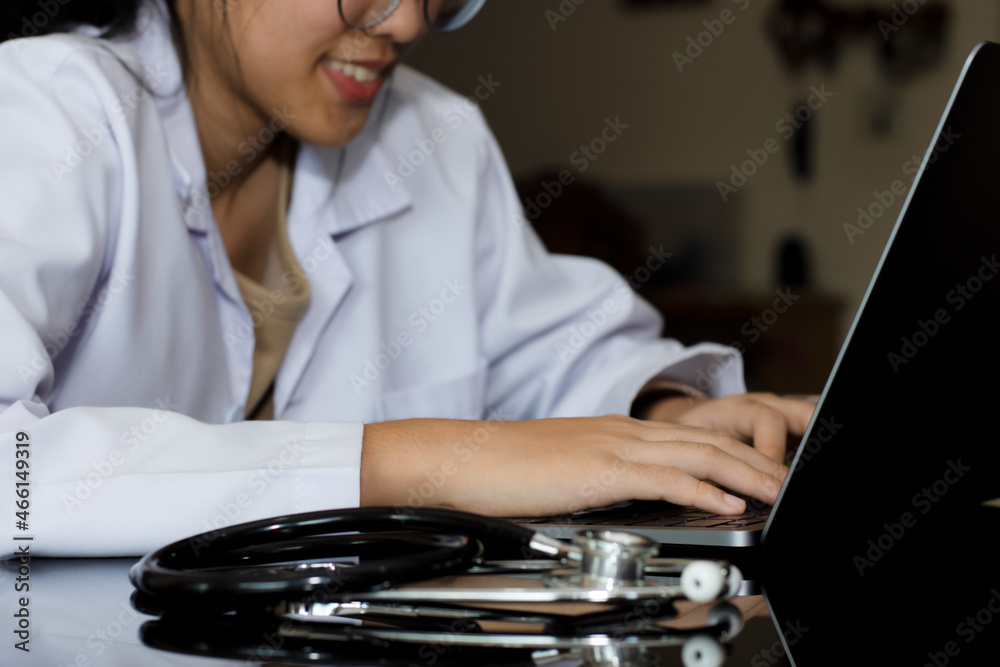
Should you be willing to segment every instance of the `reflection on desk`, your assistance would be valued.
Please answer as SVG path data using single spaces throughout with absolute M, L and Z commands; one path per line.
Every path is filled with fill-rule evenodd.
M 161 665 L 219 666 L 258 664 L 290 664 L 270 661 L 269 644 L 262 638 L 259 654 L 238 659 L 209 659 L 159 650 L 145 646 L 140 639 L 140 629 L 154 618 L 136 611 L 130 602 L 134 590 L 127 576 L 134 559 L 43 559 L 30 562 L 30 636 L 27 653 L 14 648 L 17 620 L 12 616 L 18 603 L 13 588 L 19 563 L 11 561 L 0 562 L 0 610 L 6 620 L 0 628 L 4 643 L 0 646 L 0 664 L 6 666 L 87 667 L 100 665 L 157 667 Z M 395 661 L 387 648 L 369 647 L 362 651 L 356 646 L 344 647 L 341 659 L 314 664 L 397 665 L 427 667 L 440 667 L 445 664 L 535 665 L 542 664 L 590 665 L 682 665 L 681 648 L 657 649 L 625 663 L 613 662 L 615 656 L 605 651 L 580 652 L 568 659 L 550 652 L 496 648 L 455 652 L 441 643 L 409 646 L 406 653 L 395 652 Z M 760 596 L 745 596 L 732 601 L 742 613 L 746 623 L 729 647 L 725 665 L 789 665 L 783 654 L 781 639 Z M 709 607 L 681 601 L 678 605 L 678 616 L 669 621 L 669 625 L 682 631 L 705 626 Z

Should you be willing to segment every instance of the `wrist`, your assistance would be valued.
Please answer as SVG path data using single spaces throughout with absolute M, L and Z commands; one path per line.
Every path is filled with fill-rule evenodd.
M 707 399 L 705 394 L 687 385 L 666 380 L 655 380 L 648 383 L 639 392 L 631 407 L 630 416 L 640 419 L 652 421 L 673 421 L 692 406 Z

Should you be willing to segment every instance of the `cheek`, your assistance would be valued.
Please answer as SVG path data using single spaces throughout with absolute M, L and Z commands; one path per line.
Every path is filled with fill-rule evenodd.
M 302 39 L 275 40 L 273 35 L 256 38 L 249 34 L 238 49 L 240 85 L 251 100 L 265 111 L 271 112 L 273 106 L 301 106 L 311 104 L 316 96 L 320 95 L 325 83 L 320 61 L 324 52 L 323 41 L 310 40 L 306 37 Z
M 320 63 L 324 57 L 358 49 L 361 45 L 353 42 L 364 34 L 345 28 L 337 13 L 335 0 L 324 0 L 322 5 L 326 11 L 312 12 L 296 3 L 296 12 L 272 11 L 272 7 L 282 8 L 284 2 L 264 2 L 254 17 L 242 26 L 232 21 L 234 39 L 239 57 L 241 87 L 261 113 L 273 118 L 280 115 L 291 120 L 286 124 L 289 133 L 304 141 L 325 146 L 342 146 L 361 133 L 371 110 L 346 104 L 338 95 Z
M 299 79 L 315 71 L 316 65 L 322 56 L 330 51 L 332 45 L 343 39 L 347 29 L 340 20 L 336 8 L 336 0 L 323 0 L 317 4 L 314 0 L 286 0 L 262 2 L 252 6 L 245 0 L 229 0 L 239 3 L 239 15 L 233 15 L 229 27 L 246 77 L 257 74 L 259 79 L 271 81 L 270 86 L 278 85 L 286 78 Z

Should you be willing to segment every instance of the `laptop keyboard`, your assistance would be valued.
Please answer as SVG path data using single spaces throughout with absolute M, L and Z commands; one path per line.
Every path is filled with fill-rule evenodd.
M 743 498 L 747 503 L 747 511 L 741 515 L 721 515 L 691 507 L 683 507 L 663 502 L 645 501 L 631 501 L 606 507 L 549 517 L 519 520 L 525 524 L 567 524 L 591 527 L 612 526 L 703 528 L 763 528 L 772 507 L 768 505 L 762 505 L 755 501 Z

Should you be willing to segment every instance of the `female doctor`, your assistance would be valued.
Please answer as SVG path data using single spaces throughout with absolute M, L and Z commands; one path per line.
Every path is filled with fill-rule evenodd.
M 525 224 L 502 156 L 481 115 L 460 97 L 399 63 L 427 31 L 456 29 L 473 17 L 482 0 L 61 0 L 17 0 L 0 30 L 0 295 L 0 469 L 7 485 L 17 482 L 24 524 L 5 519 L 4 532 L 34 536 L 32 553 L 52 555 L 135 555 L 186 535 L 273 515 L 359 505 L 446 506 L 504 516 L 559 513 L 631 498 L 666 500 L 732 514 L 746 507 L 721 487 L 772 503 L 787 469 L 782 464 L 786 435 L 804 433 L 813 406 L 768 394 L 743 395 L 741 360 L 728 348 L 706 344 L 688 348 L 658 337 L 660 320 L 609 268 L 589 259 L 548 255 Z M 395 168 L 399 157 L 422 147 L 427 160 L 404 173 Z

